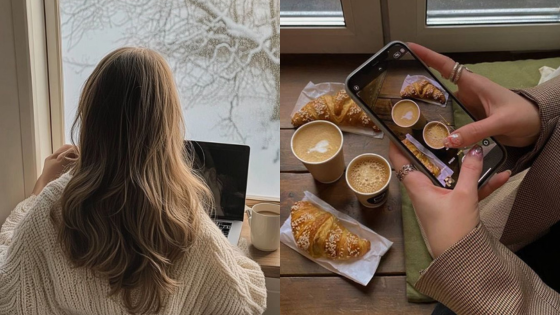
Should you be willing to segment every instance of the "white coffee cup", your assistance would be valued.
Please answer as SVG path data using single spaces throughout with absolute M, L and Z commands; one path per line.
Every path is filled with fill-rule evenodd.
M 381 206 L 385 203 L 388 198 L 388 193 L 390 181 L 392 176 L 391 167 L 390 163 L 385 158 L 380 155 L 372 153 L 364 153 L 354 158 L 349 164 L 347 168 L 346 177 L 346 181 L 348 186 L 356 195 L 359 201 L 364 207 L 371 208 L 376 208 Z M 366 192 L 362 192 L 353 187 L 351 182 L 349 178 L 349 173 L 354 165 L 356 163 L 364 159 L 368 159 L 369 158 L 374 158 L 386 165 L 388 172 L 387 176 L 388 176 L 387 180 L 381 188 L 375 191 L 367 193 Z
M 304 164 L 304 165 L 315 179 L 319 182 L 327 184 L 335 182 L 339 180 L 343 176 L 345 167 L 343 148 L 344 140 L 342 132 L 339 127 L 330 121 L 321 120 L 317 120 L 308 123 L 298 128 L 293 135 L 290 143 L 292 152 L 297 159 Z M 303 159 L 296 154 L 294 148 L 294 140 L 299 132 L 301 131 L 319 124 L 327 124 L 331 126 L 339 133 L 341 141 L 340 146 L 336 153 L 332 156 L 323 161 L 315 162 L 310 162 Z
M 404 128 L 411 128 L 417 130 L 422 130 L 422 129 L 426 123 L 426 120 L 423 115 L 418 104 L 414 101 L 409 99 L 403 99 L 394 104 L 391 110 L 391 116 L 394 123 L 398 126 Z M 409 103 L 413 104 L 418 116 L 416 120 L 409 122 L 411 123 L 405 124 L 399 123 L 399 118 L 395 119 L 395 109 L 400 106 L 403 106 L 398 104 L 406 104 L 404 103 Z
M 435 150 L 443 149 L 444 148 L 443 141 L 440 146 L 435 146 L 427 140 L 427 136 L 426 134 L 430 127 L 436 125 L 442 126 L 445 129 L 446 133 L 446 138 L 451 132 L 448 126 L 442 122 L 438 121 L 432 121 L 430 122 L 429 122 L 425 125 L 422 133 L 424 141 L 428 147 L 429 147 Z
M 280 205 L 267 203 L 259 203 L 248 209 L 246 211 L 248 217 L 251 233 L 251 242 L 254 247 L 262 251 L 273 251 L 277 250 L 279 246 L 280 230 Z M 266 214 L 266 212 L 273 213 L 275 214 Z

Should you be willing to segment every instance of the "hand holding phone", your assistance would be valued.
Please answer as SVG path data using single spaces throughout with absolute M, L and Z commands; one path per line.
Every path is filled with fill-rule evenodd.
M 459 101 L 437 78 L 415 53 L 402 42 L 391 42 L 347 77 L 346 86 L 348 93 L 368 115 L 402 151 L 411 162 L 437 185 L 447 188 L 454 188 L 461 173 L 461 166 L 473 143 L 445 147 L 455 130 L 467 127 L 478 119 L 490 117 L 481 111 L 475 116 L 467 110 Z M 480 188 L 505 160 L 506 154 L 504 148 L 491 137 L 479 139 L 482 150 L 483 160 L 482 170 L 478 183 Z M 426 50 L 421 51 L 435 69 L 446 69 L 454 64 L 450 59 Z M 481 104 L 488 104 L 485 100 L 481 100 Z M 475 108 L 475 102 L 468 102 Z M 483 134 L 477 134 L 472 140 Z
M 466 125 L 453 132 L 456 136 L 450 139 L 448 146 L 455 148 L 470 146 L 486 138 L 494 137 L 501 143 L 508 146 L 522 147 L 534 144 L 539 135 L 541 125 L 538 108 L 527 99 L 509 90 L 478 74 L 463 71 L 457 84 L 459 88 L 455 95 L 458 99 L 478 121 Z M 409 48 L 427 65 L 436 70 L 444 77 L 449 77 L 455 63 L 452 59 L 417 44 L 410 43 Z
M 467 155 L 462 165 L 462 170 L 456 186 L 453 191 L 432 185 L 429 178 L 420 172 L 414 171 L 405 176 L 402 181 L 414 206 L 415 211 L 426 236 L 432 256 L 436 258 L 448 248 L 460 240 L 479 224 L 480 219 L 478 208 L 478 202 L 506 183 L 510 175 L 509 171 L 499 173 L 492 177 L 481 189 L 477 191 L 477 181 L 481 174 L 483 164 L 481 146 L 475 146 Z M 389 153 L 390 161 L 396 169 L 400 169 L 403 165 L 411 163 L 408 158 L 391 142 Z

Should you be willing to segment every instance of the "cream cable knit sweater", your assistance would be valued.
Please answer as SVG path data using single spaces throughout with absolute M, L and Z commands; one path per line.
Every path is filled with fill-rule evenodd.
M 72 268 L 56 239 L 57 235 L 48 213 L 61 195 L 71 176 L 65 174 L 45 187 L 39 196 L 32 196 L 18 204 L 0 230 L 0 314 L 127 314 L 121 305 L 119 296 L 108 298 L 109 287 L 106 280 L 96 277 L 91 271 L 84 268 Z M 171 295 L 166 298 L 161 314 L 260 314 L 264 311 L 266 304 L 265 278 L 258 264 L 246 257 L 229 243 L 209 217 L 204 215 L 201 232 L 183 259 L 176 262 L 171 274 L 183 284 Z

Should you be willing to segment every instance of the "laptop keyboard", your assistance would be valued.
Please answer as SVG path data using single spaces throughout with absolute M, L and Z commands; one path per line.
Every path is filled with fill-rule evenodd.
M 217 225 L 221 230 L 226 237 L 228 237 L 229 233 L 231 229 L 232 223 L 228 222 L 224 222 L 218 221 L 214 223 L 218 224 Z

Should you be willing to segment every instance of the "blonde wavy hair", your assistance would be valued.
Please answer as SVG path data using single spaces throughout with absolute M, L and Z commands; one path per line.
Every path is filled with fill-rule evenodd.
M 60 200 L 62 212 L 59 228 L 59 239 L 65 252 L 74 266 L 88 268 L 109 281 L 110 296 L 119 295 L 129 313 L 159 312 L 167 296 L 180 284 L 170 275 L 170 269 L 175 261 L 182 256 L 193 242 L 199 228 L 200 212 L 213 207 L 209 189 L 192 169 L 192 157 L 188 156 L 184 146 L 184 125 L 180 103 L 171 70 L 161 55 L 149 49 L 127 47 L 116 50 L 102 59 L 86 82 L 81 95 L 76 119 L 72 127 L 72 135 L 79 129 L 79 157 L 72 171 L 72 176 Z

